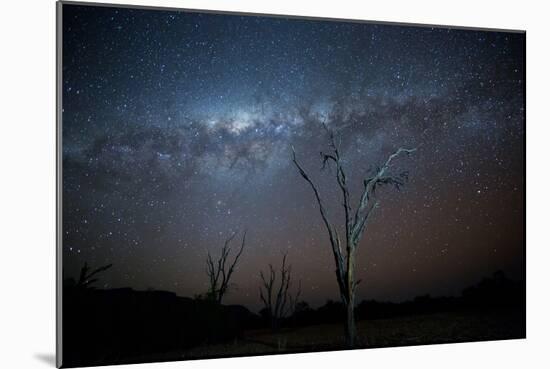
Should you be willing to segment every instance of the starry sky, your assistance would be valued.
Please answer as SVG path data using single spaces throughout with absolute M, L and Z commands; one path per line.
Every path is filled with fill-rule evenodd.
M 359 246 L 357 268 L 360 283 L 356 298 L 401 301 L 422 294 L 451 295 L 500 269 L 514 279 L 522 279 L 525 271 L 525 145 L 525 34 L 382 24 L 73 5 L 64 5 L 62 49 L 63 264 L 65 277 L 76 277 L 84 261 L 96 267 L 112 262 L 115 266 L 101 276 L 99 287 L 170 290 L 186 297 L 207 292 L 206 259 L 208 249 L 216 256 L 230 233 L 247 231 L 247 243 L 225 301 L 259 309 L 259 271 L 279 262 L 286 252 L 296 281 L 301 280 L 302 298 L 314 306 L 339 298 L 330 244 L 312 192 L 291 162 L 291 146 L 295 148 L 299 160 L 319 187 L 335 224 L 343 225 L 341 199 L 333 171 L 321 169 L 320 150 L 327 150 L 327 137 L 321 122 L 336 132 L 354 202 L 358 201 L 363 180 L 398 147 L 418 147 L 413 155 L 399 160 L 392 170 L 409 172 L 409 182 L 399 191 L 385 187 L 377 193 L 380 203 Z

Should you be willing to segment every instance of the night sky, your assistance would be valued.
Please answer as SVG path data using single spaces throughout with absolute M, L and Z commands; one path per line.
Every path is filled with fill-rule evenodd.
M 293 279 L 302 281 L 302 298 L 314 306 L 339 298 L 330 244 L 312 192 L 291 162 L 291 146 L 327 201 L 333 222 L 342 225 L 342 202 L 333 171 L 321 169 L 320 151 L 328 148 L 322 121 L 338 133 L 353 200 L 357 202 L 364 178 L 399 147 L 419 147 L 412 156 L 397 161 L 394 171 L 409 170 L 409 183 L 400 191 L 387 187 L 378 192 L 380 203 L 359 246 L 357 272 L 361 282 L 356 299 L 405 300 L 421 294 L 451 295 L 500 269 L 517 280 L 524 276 L 524 191 L 525 84 L 524 34 L 299 19 L 63 5 L 63 252 L 65 277 L 75 277 L 85 261 L 95 267 L 113 262 L 113 268 L 101 275 L 98 287 L 170 290 L 187 297 L 207 292 L 206 257 L 208 249 L 216 256 L 231 232 L 248 230 L 246 247 L 224 302 L 259 308 L 259 271 L 280 260 L 285 251 L 293 268 Z

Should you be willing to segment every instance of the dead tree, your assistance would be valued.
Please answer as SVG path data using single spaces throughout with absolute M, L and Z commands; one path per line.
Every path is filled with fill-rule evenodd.
M 228 265 L 228 257 L 231 252 L 231 248 L 230 244 L 237 234 L 236 232 L 226 239 L 219 258 L 215 262 L 209 251 L 206 261 L 207 267 L 207 274 L 209 278 L 209 287 L 207 297 L 221 305 L 221 303 L 223 298 L 228 289 L 230 280 L 236 265 L 243 251 L 246 241 L 246 231 L 244 231 L 240 248 L 232 262 Z
M 293 297 L 289 291 L 291 284 L 291 266 L 286 264 L 286 260 L 287 254 L 284 254 L 279 272 L 280 279 L 277 284 L 277 273 L 272 264 L 269 264 L 269 275 L 267 278 L 261 270 L 260 275 L 262 282 L 259 290 L 261 299 L 268 316 L 272 329 L 278 329 L 281 319 L 288 315 L 289 313 L 293 313 L 298 299 L 301 293 L 301 281 L 296 293 Z
M 292 315 L 296 313 L 298 304 L 300 299 L 302 290 L 301 289 L 301 279 L 298 283 L 298 287 L 296 293 L 293 295 L 289 294 L 289 314 Z
M 334 132 L 324 124 L 323 125 L 329 136 L 329 152 L 321 152 L 322 166 L 323 170 L 327 165 L 334 164 L 336 180 L 342 196 L 342 205 L 344 209 L 344 216 L 345 238 L 342 242 L 336 226 L 331 222 L 326 206 L 317 187 L 297 160 L 294 148 L 292 148 L 292 160 L 301 175 L 309 184 L 316 198 L 321 216 L 328 233 L 336 268 L 336 274 L 341 300 L 346 310 L 346 319 L 345 326 L 346 342 L 349 347 L 355 346 L 356 332 L 354 313 L 356 288 L 360 281 L 355 279 L 355 268 L 357 247 L 365 231 L 368 219 L 372 216 L 373 210 L 377 208 L 379 204 L 376 198 L 376 189 L 384 185 L 393 185 L 398 191 L 408 178 L 408 172 L 403 172 L 396 175 L 389 173 L 394 160 L 403 155 L 409 155 L 417 149 L 399 148 L 387 158 L 383 165 L 377 168 L 372 176 L 363 179 L 363 187 L 358 203 L 354 209 L 350 196 L 349 187 L 340 151 L 335 141 Z
M 90 268 L 86 262 L 81 269 L 78 282 L 76 284 L 76 288 L 92 289 L 96 287 L 91 286 L 99 280 L 93 277 L 111 268 L 113 264 L 109 264 L 98 268 L 90 272 Z

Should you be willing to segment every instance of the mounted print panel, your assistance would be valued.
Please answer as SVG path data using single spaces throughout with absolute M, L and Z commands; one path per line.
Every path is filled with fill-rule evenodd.
M 490 340 L 525 338 L 525 32 L 139 7 L 63 2 L 58 4 L 59 59 L 58 74 L 59 121 L 58 366 L 71 367 Z

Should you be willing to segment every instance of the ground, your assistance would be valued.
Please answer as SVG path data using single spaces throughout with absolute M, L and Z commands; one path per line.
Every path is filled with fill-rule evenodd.
M 521 338 L 525 337 L 524 315 L 505 311 L 494 313 L 450 313 L 430 314 L 407 317 L 362 321 L 358 322 L 358 333 L 361 347 L 380 347 L 412 345 L 490 340 Z M 292 329 L 284 329 L 277 333 L 273 333 L 267 330 L 247 331 L 243 337 L 230 343 L 200 346 L 184 352 L 180 359 L 191 359 L 211 357 L 253 355 L 276 353 L 312 351 L 335 350 L 344 348 L 344 333 L 342 325 L 334 324 L 328 324 Z

